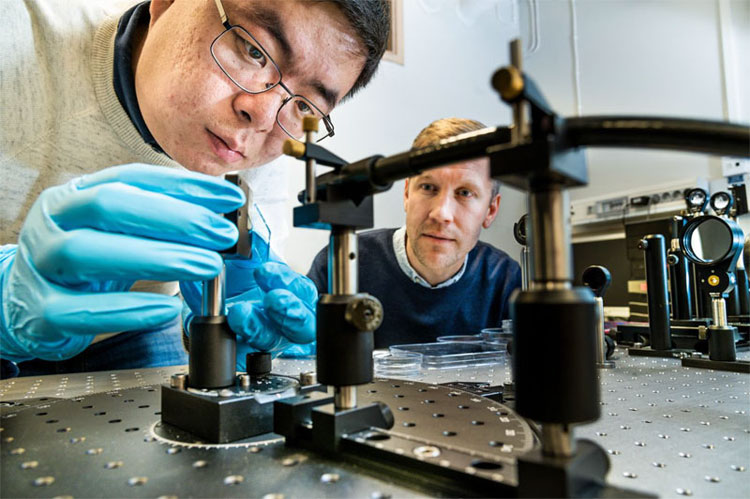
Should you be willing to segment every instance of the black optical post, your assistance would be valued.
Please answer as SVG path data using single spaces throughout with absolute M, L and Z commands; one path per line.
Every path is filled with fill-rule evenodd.
M 382 305 L 376 297 L 358 292 L 358 248 L 356 230 L 373 227 L 373 192 L 389 188 L 390 184 L 370 190 L 344 183 L 318 184 L 315 174 L 316 164 L 332 166 L 336 175 L 347 165 L 345 161 L 315 144 L 314 137 L 318 124 L 316 118 L 304 118 L 305 143 L 289 140 L 284 145 L 285 154 L 302 159 L 306 166 L 306 189 L 300 196 L 303 204 L 294 209 L 294 226 L 330 230 L 328 257 L 328 293 L 321 295 L 317 303 L 316 326 L 317 353 L 316 366 L 318 383 L 333 387 L 333 397 L 319 391 L 313 391 L 276 403 L 275 414 L 275 431 L 286 436 L 287 442 L 315 447 L 330 452 L 338 450 L 342 436 L 372 427 L 388 429 L 394 425 L 394 418 L 388 406 L 380 402 L 361 406 L 357 402 L 357 386 L 371 382 L 373 378 L 373 364 L 374 332 L 381 324 L 383 317 Z M 374 158 L 365 162 L 364 175 L 367 166 Z M 312 422 L 312 431 L 308 431 L 308 422 Z
M 372 226 L 371 195 L 388 189 L 392 182 L 416 175 L 428 169 L 481 157 L 489 157 L 491 176 L 508 185 L 528 192 L 527 241 L 530 253 L 529 289 L 514 292 L 511 308 L 514 325 L 513 373 L 516 386 L 516 408 L 520 415 L 541 423 L 541 446 L 518 459 L 518 496 L 553 497 L 603 494 L 609 462 L 605 451 L 590 441 L 573 439 L 572 425 L 597 419 L 600 413 L 596 339 L 597 315 L 593 292 L 586 288 L 574 288 L 567 189 L 587 184 L 587 171 L 582 146 L 650 147 L 742 156 L 747 150 L 748 127 L 704 121 L 642 117 L 609 116 L 564 119 L 554 114 L 532 80 L 520 71 L 520 43 L 513 43 L 511 53 L 512 65 L 495 72 L 492 83 L 504 102 L 513 106 L 514 124 L 509 128 L 490 128 L 446 139 L 433 146 L 384 157 L 372 157 L 348 164 L 311 142 L 286 144 L 286 152 L 309 163 L 310 159 L 334 167 L 333 171 L 308 180 L 304 205 L 295 209 L 295 225 L 332 230 L 329 270 L 346 264 L 345 242 L 353 228 Z M 296 442 L 327 450 L 336 450 L 336 429 L 345 426 L 338 417 L 356 413 L 323 394 L 276 403 L 275 431 L 287 436 L 287 442 Z M 345 388 L 351 381 L 341 372 L 321 364 L 321 339 L 330 349 L 332 344 L 322 337 L 337 334 L 327 328 L 336 321 L 329 319 L 348 307 L 318 314 L 318 368 L 329 369 L 326 383 Z M 387 427 L 384 415 L 368 419 L 356 414 L 348 420 L 354 428 L 366 419 L 371 426 Z M 365 349 L 354 349 L 350 355 L 359 356 Z M 327 307 L 329 298 L 323 297 L 320 302 Z M 342 360 L 326 357 L 328 362 Z
M 669 267 L 669 277 L 672 319 L 675 324 L 679 321 L 690 321 L 695 318 L 695 309 L 693 289 L 693 277 L 691 264 L 685 257 L 680 247 L 679 240 L 679 235 L 688 220 L 683 216 L 679 215 L 672 218 L 672 237 L 667 255 L 667 260 Z
M 685 366 L 701 367 L 742 372 L 750 372 L 750 362 L 736 360 L 736 342 L 739 337 L 736 328 L 728 324 L 726 302 L 727 294 L 735 288 L 736 279 L 734 272 L 743 248 L 744 236 L 737 223 L 727 218 L 706 215 L 693 218 L 683 229 L 680 239 L 681 248 L 688 259 L 694 263 L 696 271 L 696 278 L 707 291 L 711 298 L 712 316 L 713 320 L 707 331 L 708 349 L 708 360 L 700 357 L 682 359 Z
M 201 311 L 191 321 L 189 327 L 189 372 L 173 374 L 169 385 L 164 385 L 161 390 L 162 426 L 166 431 L 186 431 L 204 441 L 214 443 L 226 443 L 271 432 L 273 428 L 273 402 L 259 397 L 266 394 L 290 395 L 295 393 L 297 383 L 286 377 L 278 377 L 271 374 L 271 353 L 257 352 L 246 355 L 246 372 L 236 373 L 236 335 L 228 325 L 225 308 L 225 266 L 216 278 L 202 282 Z M 238 174 L 227 174 L 225 178 L 242 189 L 247 199 L 247 204 L 224 216 L 238 227 L 239 241 L 232 247 L 221 252 L 223 260 L 251 257 L 251 244 L 248 211 L 252 201 L 248 187 Z
M 582 276 L 582 281 L 585 286 L 589 287 L 594 294 L 597 307 L 598 315 L 596 337 L 596 347 L 597 359 L 596 364 L 598 368 L 611 368 L 615 367 L 614 362 L 607 360 L 614 349 L 614 341 L 605 336 L 604 295 L 611 283 L 611 274 L 607 268 L 599 265 L 592 265 L 585 269 Z

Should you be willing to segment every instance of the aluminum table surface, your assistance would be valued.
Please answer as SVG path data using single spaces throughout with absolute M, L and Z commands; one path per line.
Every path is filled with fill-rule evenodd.
M 645 357 L 631 357 L 624 351 L 618 349 L 615 369 L 601 370 L 602 416 L 597 422 L 576 427 L 575 437 L 594 440 L 609 452 L 611 465 L 608 481 L 622 487 L 654 493 L 662 497 L 686 496 L 707 497 L 750 497 L 750 404 L 749 375 L 682 367 L 679 360 Z M 0 381 L 0 401 L 38 402 L 40 398 L 71 398 L 107 392 L 116 393 L 132 388 L 148 389 L 169 381 L 171 374 L 186 371 L 184 366 L 21 378 Z M 279 452 L 278 459 L 283 467 L 295 460 L 295 474 L 289 474 L 289 480 L 299 480 L 300 487 L 286 487 L 286 496 L 305 495 L 305 484 L 326 484 L 321 493 L 338 496 L 348 495 L 378 497 L 403 496 L 410 491 L 366 476 L 349 476 L 348 485 L 344 486 L 341 474 L 330 461 L 300 460 L 292 452 Z M 495 386 L 511 379 L 509 365 L 497 364 L 482 367 L 424 371 L 405 379 L 433 384 L 452 382 L 485 382 Z M 294 375 L 315 370 L 315 360 L 275 359 L 274 373 Z M 6 464 L 17 447 L 18 440 L 3 431 L 0 435 L 1 455 Z M 231 483 L 233 475 L 227 475 L 227 483 Z M 96 482 L 97 476 L 87 478 Z M 425 492 L 414 491 L 415 496 Z

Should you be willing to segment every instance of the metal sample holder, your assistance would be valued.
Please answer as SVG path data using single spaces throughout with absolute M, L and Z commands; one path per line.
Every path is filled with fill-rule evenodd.
M 227 323 L 225 300 L 225 269 L 217 277 L 202 284 L 203 288 L 200 314 L 192 318 L 189 325 L 189 360 L 188 373 L 175 373 L 161 391 L 161 409 L 162 431 L 184 438 L 221 444 L 270 433 L 273 429 L 273 403 L 277 398 L 295 395 L 298 385 L 296 380 L 271 374 L 271 357 L 269 353 L 251 353 L 246 356 L 246 373 L 236 373 L 236 336 Z M 252 245 L 248 224 L 251 201 L 249 190 L 238 174 L 227 174 L 226 179 L 243 189 L 246 195 L 246 205 L 225 216 L 237 225 L 240 236 L 236 245 L 222 252 L 223 259 L 251 257 Z

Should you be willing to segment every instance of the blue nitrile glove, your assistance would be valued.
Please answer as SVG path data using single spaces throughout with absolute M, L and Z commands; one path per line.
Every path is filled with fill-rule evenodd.
M 212 279 L 220 271 L 222 259 L 215 251 L 231 246 L 237 239 L 236 227 L 216 212 L 226 212 L 244 205 L 244 196 L 241 190 L 220 178 L 157 166 L 130 164 L 106 169 L 45 190 L 32 206 L 19 236 L 19 244 L 0 247 L 0 286 L 2 293 L 0 312 L 0 356 L 15 362 L 36 358 L 61 361 L 84 351 L 96 334 L 156 327 L 180 314 L 181 304 L 178 298 L 150 293 L 126 292 L 139 279 L 167 281 Z
M 275 354 L 294 355 L 296 351 L 305 356 L 315 352 L 315 345 L 306 346 L 315 340 L 315 308 L 317 300 L 317 288 L 308 278 L 295 272 L 284 263 L 277 261 L 265 261 L 269 254 L 262 238 L 253 233 L 253 259 L 239 258 L 226 258 L 226 299 L 228 324 L 237 335 L 237 370 L 244 370 L 246 353 L 254 351 L 267 351 Z M 201 283 L 193 282 L 181 282 L 180 287 L 188 309 L 183 312 L 185 328 L 188 332 L 190 319 L 200 313 Z M 270 260 L 279 260 L 271 251 Z M 303 344 L 306 348 L 295 348 L 296 344 Z

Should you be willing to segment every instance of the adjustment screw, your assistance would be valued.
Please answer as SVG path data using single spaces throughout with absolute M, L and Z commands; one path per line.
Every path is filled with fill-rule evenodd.
M 188 375 L 184 373 L 176 373 L 171 376 L 170 382 L 170 386 L 175 389 L 184 390 L 188 387 Z
M 383 318 L 383 312 L 382 305 L 378 299 L 373 296 L 363 293 L 353 296 L 346 307 L 345 314 L 345 320 L 356 327 L 359 331 L 373 331 L 381 325 Z

